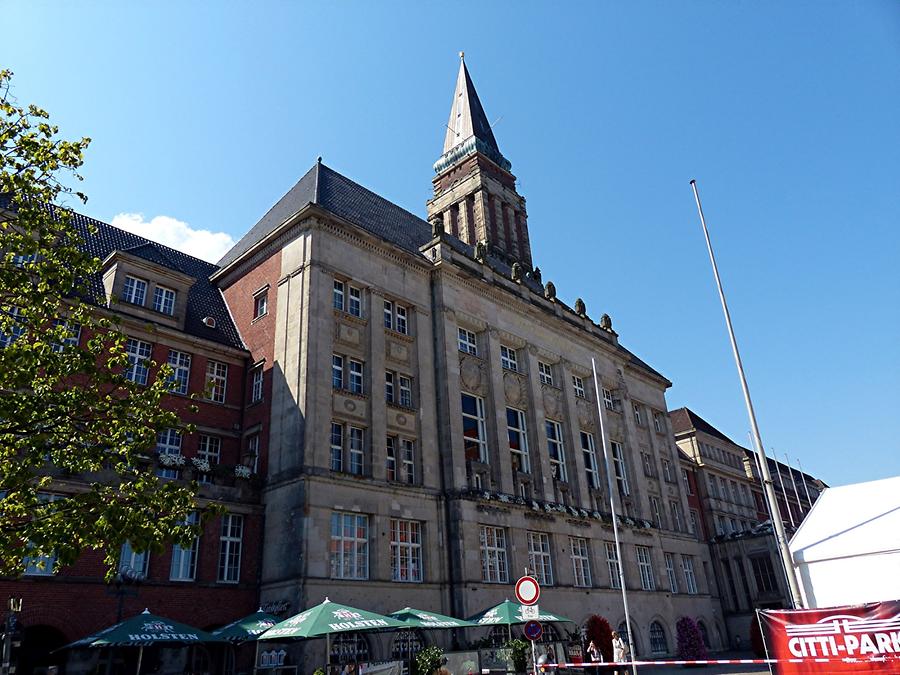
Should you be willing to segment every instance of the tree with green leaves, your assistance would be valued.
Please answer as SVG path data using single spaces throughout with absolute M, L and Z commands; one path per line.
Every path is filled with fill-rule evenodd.
M 121 547 L 127 540 L 135 551 L 161 550 L 167 540 L 187 545 L 199 532 L 199 526 L 186 524 L 191 513 L 197 511 L 196 484 L 160 480 L 150 464 L 159 429 L 185 427 L 162 405 L 169 387 L 165 365 L 145 386 L 132 382 L 127 375 L 131 363 L 116 318 L 95 290 L 100 261 L 86 254 L 66 200 L 87 200 L 69 184 L 82 180 L 78 172 L 91 139 L 63 140 L 46 112 L 35 105 L 20 106 L 11 93 L 11 72 L 0 70 L 0 576 L 19 576 L 30 565 L 70 565 L 86 549 L 103 550 L 108 579 L 116 574 Z

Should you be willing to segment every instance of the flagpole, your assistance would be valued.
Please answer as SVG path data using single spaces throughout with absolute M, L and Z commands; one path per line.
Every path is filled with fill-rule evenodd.
M 777 454 L 773 447 L 773 452 L 775 455 L 776 471 L 777 471 L 784 499 L 788 517 L 791 524 L 792 528 L 796 528 L 789 502 L 788 494 L 787 494 L 783 479 L 783 475 L 779 465 L 779 461 L 777 459 Z
M 771 504 L 778 507 L 762 441 L 733 329 L 729 312 L 701 204 L 696 182 L 693 178 L 690 182 L 693 191 L 723 311 L 747 410 L 753 433 L 753 438 L 757 451 L 762 459 L 763 476 L 765 493 Z M 800 609 L 803 605 L 799 587 L 781 518 L 776 518 L 773 523 L 779 548 L 784 565 L 793 606 Z
M 622 594 L 627 634 L 629 645 L 630 657 L 633 662 L 636 657 L 630 620 L 630 616 L 624 574 L 624 568 L 618 529 L 618 525 L 614 498 L 612 474 L 610 469 L 608 443 L 605 430 L 603 404 L 601 403 L 602 393 L 598 378 L 595 360 L 592 356 L 592 369 L 600 426 L 600 432 L 607 482 L 607 487 L 612 518 L 620 587 Z M 637 666 L 632 663 L 632 669 L 633 675 L 637 675 Z
M 788 454 L 785 451 L 785 455 L 788 469 L 789 469 L 792 484 L 794 489 L 795 497 L 798 503 L 798 511 L 802 510 L 802 505 L 799 494 L 793 470 L 791 466 Z
M 762 473 L 759 456 L 755 451 L 754 454 L 754 462 L 757 468 L 760 478 L 760 484 L 763 484 Z M 774 526 L 774 519 L 769 502 L 765 499 L 766 509 L 770 517 L 770 521 L 773 521 L 773 528 Z M 751 443 L 752 441 L 752 435 L 751 437 Z
M 811 509 L 813 505 L 805 476 L 799 458 L 798 459 L 798 464 L 799 470 L 803 479 L 802 481 L 805 489 L 805 491 L 810 509 Z

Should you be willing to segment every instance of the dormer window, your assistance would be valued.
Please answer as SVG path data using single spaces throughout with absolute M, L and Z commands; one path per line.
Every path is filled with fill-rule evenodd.
M 176 291 L 162 286 L 156 286 L 154 293 L 154 299 L 153 310 L 170 316 L 174 314 L 176 295 Z
M 144 306 L 146 298 L 147 282 L 141 279 L 131 276 L 126 276 L 121 299 L 124 302 L 140 306 Z

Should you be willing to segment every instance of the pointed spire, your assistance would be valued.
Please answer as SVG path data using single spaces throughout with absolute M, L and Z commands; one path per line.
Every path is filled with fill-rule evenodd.
M 505 159 L 500 151 L 481 103 L 464 61 L 464 52 L 460 52 L 460 65 L 449 118 L 446 131 L 442 157 L 435 166 L 448 164 L 447 159 L 452 161 L 477 149 L 507 171 L 512 165 Z

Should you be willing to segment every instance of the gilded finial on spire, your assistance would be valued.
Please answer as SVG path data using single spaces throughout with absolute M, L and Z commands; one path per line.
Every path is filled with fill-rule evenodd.
M 464 60 L 464 51 L 460 51 L 459 54 L 460 59 L 463 60 Z

